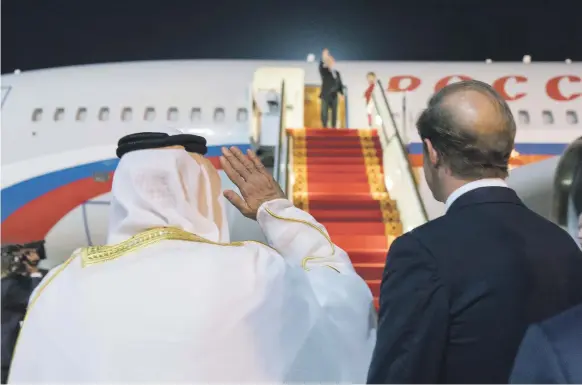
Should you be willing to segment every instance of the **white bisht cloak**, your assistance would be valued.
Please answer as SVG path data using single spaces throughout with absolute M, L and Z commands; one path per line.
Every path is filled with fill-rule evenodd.
M 180 149 L 155 149 L 129 153 L 122 158 L 115 174 L 112 192 L 113 198 L 108 245 L 80 250 L 49 274 L 33 295 L 14 355 L 9 381 L 13 383 L 114 382 L 118 383 L 141 382 L 329 382 L 364 383 L 376 337 L 375 314 L 371 292 L 363 280 L 356 274 L 346 253 L 331 241 L 324 227 L 310 215 L 283 198 L 263 204 L 258 213 L 258 221 L 270 245 L 253 242 L 228 243 L 228 231 L 218 175 L 207 160 Z

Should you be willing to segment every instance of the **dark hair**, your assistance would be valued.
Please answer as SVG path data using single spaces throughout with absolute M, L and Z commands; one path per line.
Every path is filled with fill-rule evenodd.
M 368 72 L 366 76 L 371 76 L 376 77 L 376 74 L 373 72 Z
M 475 80 L 468 80 L 451 84 L 443 88 L 432 96 L 428 104 L 428 108 L 423 111 L 417 122 L 417 130 L 422 140 L 429 139 L 439 156 L 441 162 L 447 165 L 454 176 L 465 179 L 498 178 L 505 178 L 508 174 L 508 162 L 514 146 L 516 127 L 512 112 L 503 98 L 488 84 Z M 498 130 L 493 130 L 488 133 L 479 133 L 460 122 L 447 106 L 442 105 L 446 97 L 461 91 L 473 91 L 488 96 L 499 112 L 501 125 Z M 428 150 L 423 142 L 425 156 Z
M 30 249 L 34 249 L 38 255 L 40 260 L 41 259 L 46 259 L 45 241 L 43 240 L 39 240 L 41 241 L 32 241 L 28 243 L 21 245 L 24 247 L 22 248 Z

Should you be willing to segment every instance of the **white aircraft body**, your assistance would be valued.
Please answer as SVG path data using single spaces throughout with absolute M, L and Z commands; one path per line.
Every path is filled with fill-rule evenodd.
M 115 156 L 116 140 L 129 133 L 147 131 L 155 132 L 168 126 L 207 137 L 209 145 L 208 156 L 217 164 L 220 147 L 235 145 L 243 148 L 274 147 L 277 167 L 284 158 L 277 153 L 282 136 L 279 128 L 300 128 L 314 125 L 318 118 L 317 91 L 320 81 L 317 62 L 259 61 L 197 60 L 138 62 L 76 66 L 2 75 L 2 244 L 46 240 L 49 267 L 63 261 L 75 248 L 105 242 L 108 198 L 112 174 L 118 161 Z M 364 97 L 368 85 L 365 75 L 372 70 L 378 77 L 373 103 L 382 104 L 385 96 L 397 132 L 408 149 L 407 159 L 419 176 L 421 145 L 413 123 L 435 89 L 462 78 L 475 78 L 492 84 L 509 102 L 518 124 L 515 164 L 523 164 L 561 154 L 567 145 L 582 134 L 582 64 L 553 63 L 432 63 L 347 61 L 336 64 L 346 88 L 344 109 L 340 108 L 342 126 L 349 128 L 367 128 L 369 107 Z M 230 210 L 232 239 L 260 238 L 255 225 Z M 430 217 L 437 216 L 442 208 L 433 199 L 420 178 L 419 187 L 422 203 Z M 374 126 L 385 126 L 387 120 L 385 111 L 374 118 Z M 223 175 L 224 187 L 232 186 Z M 398 200 L 401 209 L 408 203 Z

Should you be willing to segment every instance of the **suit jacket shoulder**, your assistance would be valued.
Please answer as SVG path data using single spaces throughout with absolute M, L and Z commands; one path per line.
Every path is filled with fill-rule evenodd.
M 414 241 L 417 242 L 418 246 L 422 246 L 426 251 L 432 251 L 430 245 L 430 241 L 435 238 L 445 239 L 449 240 L 455 237 L 453 228 L 458 224 L 452 217 L 445 215 L 442 216 L 429 221 L 414 229 L 405 235 L 411 238 L 408 242 Z M 438 255 L 433 257 L 438 258 Z
M 447 224 L 451 218 L 444 215 L 443 216 L 436 218 L 425 223 L 415 228 L 408 233 L 406 233 L 418 239 L 422 239 L 425 235 L 441 229 L 443 225 Z
M 431 252 L 423 242 L 423 232 L 422 227 L 427 227 L 430 222 L 424 224 L 413 230 L 398 237 L 391 245 L 389 251 L 389 253 L 411 252 L 427 260 L 433 260 L 434 258 Z
M 539 246 L 552 249 L 554 254 L 582 255 L 574 240 L 568 233 L 552 222 L 540 216 L 526 207 L 517 196 L 513 190 L 503 187 L 486 187 L 470 191 L 458 198 L 446 214 L 436 219 L 432 220 L 413 230 L 411 234 L 421 241 L 426 247 L 434 253 L 435 258 L 441 258 L 437 250 L 448 251 L 453 244 L 457 250 L 462 248 L 475 249 L 475 253 L 479 253 L 482 249 L 476 249 L 478 244 L 491 250 L 498 249 L 516 252 L 539 249 Z

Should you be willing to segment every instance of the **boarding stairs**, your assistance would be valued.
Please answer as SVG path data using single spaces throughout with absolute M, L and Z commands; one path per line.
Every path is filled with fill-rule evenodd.
M 385 186 L 382 162 L 382 147 L 376 129 L 311 129 L 287 130 L 292 142 L 292 158 L 289 165 L 294 175 L 292 189 L 294 204 L 313 215 L 317 221 L 325 226 L 333 242 L 347 252 L 356 270 L 368 284 L 374 296 L 374 302 L 377 308 L 383 270 L 386 262 L 387 251 L 392 241 L 404 232 L 395 200 L 391 199 Z

